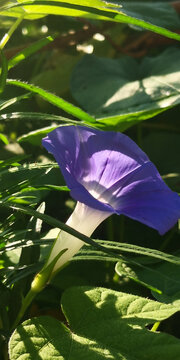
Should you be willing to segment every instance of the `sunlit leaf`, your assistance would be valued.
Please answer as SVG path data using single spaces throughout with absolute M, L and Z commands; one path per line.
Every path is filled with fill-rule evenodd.
M 160 332 L 156 333 L 146 329 L 146 326 L 168 318 L 178 310 L 175 306 L 160 303 L 141 297 L 111 290 L 103 288 L 75 287 L 65 291 L 62 298 L 62 307 L 68 326 L 51 317 L 43 317 L 30 319 L 21 324 L 13 334 L 10 340 L 10 360 L 19 360 L 23 357 L 24 360 L 32 358 L 40 358 L 44 360 L 48 358 L 53 360 L 57 358 L 63 360 L 67 359 L 70 355 L 73 360 L 80 359 L 103 360 L 103 359 L 130 360 L 151 360 L 155 358 L 158 360 L 177 360 L 180 355 L 180 343 L 179 339 L 165 333 Z
M 152 117 L 180 103 L 180 86 L 179 88 L 180 74 L 179 68 L 180 62 L 180 51 L 175 48 L 170 48 L 159 55 L 154 57 L 144 57 L 140 64 L 132 58 L 126 56 L 118 59 L 99 58 L 93 55 L 87 55 L 79 62 L 74 71 L 72 78 L 72 93 L 74 97 L 79 103 L 83 107 L 97 119 L 96 126 L 107 129 L 114 129 L 122 131 L 135 124 Z
M 75 0 L 73 1 L 69 0 L 65 2 L 61 0 L 50 1 L 44 0 L 26 0 L 15 4 L 11 4 L 1 8 L 1 13 L 2 15 L 18 17 L 22 15 L 25 10 L 25 19 L 35 19 L 49 14 L 54 15 L 70 16 L 81 17 L 100 20 L 120 22 L 135 25 L 171 38 L 180 40 L 180 35 L 177 34 L 156 24 L 157 22 L 157 10 L 158 12 L 158 18 L 169 12 L 174 12 L 170 6 L 168 10 L 166 5 L 165 12 L 162 1 L 154 14 L 150 13 L 150 17 L 144 17 L 144 11 L 142 11 L 142 7 L 139 7 L 139 13 L 137 8 L 129 10 L 125 2 L 124 7 L 121 7 L 121 3 L 110 1 L 107 2 L 102 0 L 91 1 Z M 162 7 L 163 11 L 160 11 Z

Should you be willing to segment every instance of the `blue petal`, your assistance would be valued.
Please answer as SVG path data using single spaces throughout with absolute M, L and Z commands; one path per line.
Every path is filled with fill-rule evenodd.
M 174 226 L 180 216 L 180 198 L 177 193 L 171 191 L 161 178 L 155 166 L 150 161 L 130 175 L 126 181 L 126 182 L 117 195 L 116 204 L 117 213 L 121 214 L 122 213 L 131 218 L 139 221 L 157 230 L 162 235 Z
M 180 215 L 180 198 L 167 187 L 161 178 L 156 168 L 149 160 L 146 154 L 129 138 L 123 134 L 112 132 L 106 132 L 79 126 L 63 126 L 54 130 L 43 140 L 43 144 L 46 149 L 53 154 L 60 167 L 66 182 L 71 191 L 72 197 L 81 202 L 96 209 L 113 213 L 124 214 L 158 230 L 161 234 L 165 232 L 174 225 Z
M 53 154 L 60 167 L 66 181 L 70 189 L 76 188 L 80 184 L 82 185 L 90 192 L 97 189 L 99 196 L 103 193 L 126 175 L 127 175 L 148 160 L 146 155 L 133 141 L 123 134 L 112 132 L 106 132 L 94 129 L 90 129 L 82 126 L 64 126 L 54 130 L 43 140 L 43 144 L 46 149 Z

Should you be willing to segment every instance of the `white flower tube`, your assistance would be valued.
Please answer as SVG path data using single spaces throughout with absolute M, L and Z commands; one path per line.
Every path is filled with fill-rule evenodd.
M 66 224 L 76 230 L 87 236 L 91 236 L 91 235 L 101 222 L 111 215 L 111 213 L 97 210 L 90 207 L 82 203 L 77 202 L 76 206 L 73 212 L 70 217 L 67 221 Z M 57 261 L 52 271 L 52 276 L 70 260 L 79 250 L 84 244 L 84 242 L 77 238 L 62 230 L 61 230 L 53 246 L 49 257 L 45 266 L 45 267 L 49 265 L 54 260 L 56 256 L 64 250 L 67 249 L 60 257 Z

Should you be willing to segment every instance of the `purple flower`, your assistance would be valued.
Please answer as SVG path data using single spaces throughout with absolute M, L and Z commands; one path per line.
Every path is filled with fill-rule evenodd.
M 131 218 L 139 221 L 157 230 L 162 235 L 172 227 L 177 221 L 180 216 L 180 198 L 177 193 L 172 192 L 164 182 L 156 168 L 143 151 L 129 138 L 125 135 L 117 132 L 106 132 L 81 126 L 62 126 L 49 133 L 47 137 L 42 140 L 43 145 L 49 152 L 53 154 L 60 167 L 62 173 L 74 199 L 78 201 L 77 207 L 78 207 L 67 223 L 76 229 L 90 236 L 98 224 L 111 214 L 123 214 Z M 94 222 L 91 231 L 85 229 L 91 221 Z M 88 220 L 88 210 L 92 221 Z M 74 222 L 74 215 L 76 219 Z

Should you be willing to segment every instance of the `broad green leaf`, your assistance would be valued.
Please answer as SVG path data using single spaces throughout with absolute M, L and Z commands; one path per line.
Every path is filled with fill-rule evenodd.
M 54 53 L 54 55 L 51 55 L 51 61 L 48 61 L 46 65 L 42 69 L 39 73 L 34 76 L 31 80 L 33 84 L 42 88 L 48 91 L 52 92 L 61 97 L 67 96 L 67 94 L 69 91 L 69 87 L 71 75 L 74 68 L 80 59 L 84 55 L 80 52 L 76 52 L 76 56 L 68 52 L 61 51 Z M 73 27 L 73 29 L 76 28 L 76 22 L 75 21 L 73 25 L 68 25 Z M 60 79 L 57 82 L 56 79 Z M 53 67 L 52 65 L 53 62 Z
M 155 268 L 161 275 L 164 275 L 164 278 L 162 282 L 161 283 L 161 289 L 163 294 L 166 295 L 171 296 L 173 297 L 176 293 L 180 292 L 180 268 L 173 265 L 173 264 L 162 263 L 156 265 Z M 158 281 L 157 277 L 155 280 L 154 278 L 154 282 L 156 282 Z
M 162 294 L 162 283 L 160 282 L 164 282 L 168 278 L 164 274 L 157 271 L 156 268 L 156 263 L 152 268 L 144 266 L 145 265 L 137 264 L 133 265 L 131 262 L 125 261 L 122 260 L 117 263 L 115 268 L 116 272 L 120 277 L 124 277 L 129 278 L 134 281 L 148 288 L 156 293 L 161 294 Z M 178 272 L 178 268 L 176 265 L 175 267 Z
M 121 58 L 117 59 L 99 58 L 93 55 L 85 55 L 76 67 L 72 76 L 71 86 L 73 96 L 83 108 L 95 116 L 97 120 L 96 126 L 107 129 L 108 128 L 123 131 L 131 126 L 156 115 L 180 103 L 180 88 L 179 84 L 180 78 L 180 73 L 179 69 L 180 63 L 180 51 L 175 48 L 171 48 L 154 57 L 145 57 L 139 64 L 135 59 L 125 56 Z
M 33 20 L 35 20 L 44 17 L 44 15 L 36 14 L 28 14 L 27 16 L 22 6 L 20 6 L 16 0 L 12 0 L 11 2 L 7 1 L 6 1 L 5 5 L 4 3 L 1 4 L 0 2 L 0 15 L 2 18 L 6 17 L 6 18 L 10 17 L 15 18 L 20 18 L 23 14 L 24 19 Z M 13 26 L 13 23 L 12 24 Z
M 51 317 L 46 317 L 34 318 L 26 321 L 17 328 L 10 338 L 9 349 L 10 360 L 19 360 L 23 357 L 24 360 L 35 359 L 50 360 L 64 360 L 70 358 L 73 360 L 82 360 L 86 359 L 91 360 L 111 359 L 116 360 L 178 360 L 180 356 L 180 340 L 168 334 L 151 332 L 144 327 L 152 324 L 156 321 L 161 321 L 173 315 L 178 309 L 174 306 L 160 303 L 140 297 L 103 288 L 77 287 L 66 290 L 62 298 L 62 308 L 65 316 L 68 323 L 68 327 Z
M 131 16 L 138 19 L 142 19 L 145 21 L 150 22 L 150 23 L 161 27 L 165 27 L 173 29 L 178 29 L 180 25 L 180 20 L 178 15 L 171 3 L 167 2 L 159 1 L 151 2 L 153 1 L 133 1 L 135 0 L 131 1 L 128 0 L 120 2 L 123 8 L 121 9 L 127 16 Z
M 167 12 L 173 13 L 176 23 L 178 18 L 175 12 L 170 6 L 167 11 L 167 6 L 160 2 L 153 14 L 152 10 L 149 17 L 143 15 L 148 13 L 148 8 L 145 9 L 141 6 L 128 9 L 125 2 L 121 8 L 121 3 L 110 1 L 107 2 L 102 0 L 95 1 L 87 0 L 86 1 L 80 0 L 71 1 L 71 0 L 65 2 L 61 0 L 50 1 L 44 0 L 26 0 L 15 4 L 11 4 L 1 8 L 1 15 L 20 17 L 25 10 L 25 18 L 30 19 L 51 14 L 56 15 L 70 16 L 81 17 L 100 20 L 120 22 L 130 24 L 147 29 L 168 37 L 180 40 L 180 35 L 177 34 L 156 24 L 157 24 L 157 18 L 167 15 Z M 165 22 L 166 26 L 167 22 Z
M 87 122 L 88 123 L 94 123 L 96 120 L 91 116 L 85 112 L 81 109 L 68 102 L 57 96 L 51 93 L 31 84 L 25 83 L 18 80 L 10 80 L 10 79 L 6 81 L 8 84 L 13 85 L 24 88 L 25 89 L 31 92 L 39 95 L 44 99 L 57 107 L 62 109 L 68 113 L 69 113 L 79 119 Z
M 179 300 L 180 288 L 180 267 L 166 262 L 157 264 L 153 264 L 153 266 L 146 266 L 139 264 L 133 264 L 127 261 L 123 261 L 118 262 L 115 267 L 116 271 L 119 276 L 124 276 L 136 281 L 152 290 L 154 295 L 157 300 L 164 302 L 173 302 L 175 298 Z M 180 301 L 178 305 L 180 305 Z
M 167 304 L 172 304 L 176 306 L 176 307 L 179 308 L 179 312 L 180 310 L 180 291 L 179 291 L 173 295 L 167 295 L 163 293 L 164 294 L 158 294 L 152 291 L 153 296 L 159 301 Z

